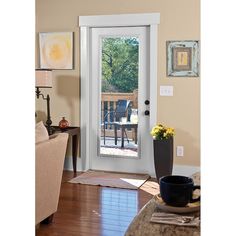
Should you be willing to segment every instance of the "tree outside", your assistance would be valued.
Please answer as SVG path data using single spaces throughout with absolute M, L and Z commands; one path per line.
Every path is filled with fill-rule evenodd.
M 138 67 L 139 47 L 139 43 L 138 38 L 134 37 L 121 37 L 117 38 L 104 38 L 102 41 L 102 92 L 122 92 L 129 93 L 138 88 Z

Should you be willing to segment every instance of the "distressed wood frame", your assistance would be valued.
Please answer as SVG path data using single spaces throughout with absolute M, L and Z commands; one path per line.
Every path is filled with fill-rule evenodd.
M 166 42 L 167 62 L 167 76 L 178 77 L 198 77 L 199 75 L 199 41 L 194 41 L 188 40 L 190 41 L 168 41 Z

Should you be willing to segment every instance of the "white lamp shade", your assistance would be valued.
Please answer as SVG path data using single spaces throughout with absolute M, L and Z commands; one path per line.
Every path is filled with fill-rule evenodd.
M 52 87 L 52 71 L 50 70 L 36 70 L 35 73 L 35 79 L 36 77 L 35 83 L 35 87 L 39 87 L 50 88 Z

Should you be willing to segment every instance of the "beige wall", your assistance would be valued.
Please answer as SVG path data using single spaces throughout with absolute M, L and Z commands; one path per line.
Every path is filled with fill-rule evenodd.
M 51 115 L 54 124 L 58 124 L 62 116 L 65 116 L 71 125 L 79 125 L 80 96 L 79 89 L 79 35 L 77 25 L 77 17 L 84 15 L 100 15 L 130 13 L 149 13 L 156 12 L 160 13 L 160 17 L 158 51 L 158 85 L 174 85 L 174 97 L 162 97 L 158 96 L 158 123 L 161 122 L 176 128 L 175 146 L 181 145 L 185 148 L 184 157 L 174 157 L 174 164 L 200 166 L 200 78 L 170 78 L 166 77 L 166 49 L 165 45 L 167 40 L 200 40 L 200 0 L 85 0 L 36 0 L 36 32 L 71 31 L 75 32 L 75 70 L 60 70 L 54 71 L 53 89 L 47 90 L 51 97 Z M 46 103 L 41 100 L 36 100 L 36 109 L 39 115 L 38 120 L 45 117 Z M 36 67 L 38 67 L 38 43 L 36 34 Z

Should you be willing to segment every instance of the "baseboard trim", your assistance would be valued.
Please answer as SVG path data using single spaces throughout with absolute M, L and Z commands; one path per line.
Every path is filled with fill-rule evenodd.
M 66 157 L 64 163 L 64 170 L 73 171 L 73 168 L 72 157 Z M 78 158 L 77 156 L 77 171 L 83 171 L 82 167 L 82 163 L 81 158 Z
M 174 165 L 173 168 L 173 175 L 182 175 L 189 176 L 195 173 L 200 171 L 200 166 L 196 166 L 182 165 Z
M 179 175 L 190 176 L 195 173 L 200 171 L 200 167 L 198 166 L 180 165 L 174 165 L 172 174 L 175 175 Z M 64 170 L 66 170 L 73 171 L 72 158 L 73 157 L 66 157 L 65 159 L 64 166 Z M 77 171 L 83 171 L 81 158 L 77 158 Z M 156 178 L 155 173 L 148 173 L 152 176 L 150 177 Z
M 173 168 L 172 175 L 177 175 L 190 176 L 195 173 L 200 171 L 200 167 L 198 166 L 181 165 L 174 165 Z M 154 172 L 152 172 L 151 174 L 150 172 L 150 176 L 154 178 L 156 178 L 156 176 Z

